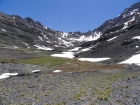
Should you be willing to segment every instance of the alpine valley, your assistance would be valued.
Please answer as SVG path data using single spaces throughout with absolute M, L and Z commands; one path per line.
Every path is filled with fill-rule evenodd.
M 54 30 L 48 27 L 43 25 L 39 21 L 35 21 L 29 17 L 25 18 L 24 19 L 17 15 L 8 15 L 0 12 L 0 92 L 0 105 L 140 105 L 140 71 L 139 73 L 140 57 L 140 1 L 130 7 L 125 9 L 120 15 L 113 19 L 107 20 L 100 26 L 94 30 L 90 30 L 86 32 L 65 32 Z

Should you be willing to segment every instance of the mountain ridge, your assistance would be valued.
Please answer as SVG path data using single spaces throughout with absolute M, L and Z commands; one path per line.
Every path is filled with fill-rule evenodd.
M 102 25 L 92 31 L 88 31 L 84 33 L 80 32 L 70 32 L 66 33 L 61 31 L 56 31 L 47 27 L 43 25 L 38 21 L 34 21 L 34 20 L 28 17 L 23 19 L 19 16 L 15 15 L 7 15 L 3 13 L 0 13 L 0 38 L 1 36 L 0 43 L 1 49 L 6 50 L 11 50 L 16 53 L 22 52 L 26 53 L 31 54 L 31 52 L 44 54 L 48 55 L 57 54 L 61 52 L 66 51 L 72 48 L 79 47 L 80 47 L 78 51 L 76 52 L 75 50 L 74 55 L 77 57 L 86 57 L 90 58 L 95 57 L 107 57 L 111 58 L 112 62 L 119 62 L 128 58 L 132 55 L 132 51 L 134 55 L 139 49 L 139 47 L 135 49 L 130 48 L 135 45 L 135 46 L 139 46 L 139 43 L 138 39 L 133 39 L 133 37 L 137 37 L 139 33 L 140 23 L 140 2 L 139 2 L 126 9 L 117 17 L 116 18 L 105 21 Z M 115 57 L 116 53 L 114 52 L 118 51 L 118 56 L 120 57 Z M 86 52 L 85 48 L 88 49 Z M 0 54 L 3 55 L 3 53 Z M 130 51 L 129 53 L 127 52 Z

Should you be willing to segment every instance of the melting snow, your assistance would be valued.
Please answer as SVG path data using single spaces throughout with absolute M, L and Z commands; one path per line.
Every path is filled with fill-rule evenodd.
M 101 32 L 94 32 L 93 35 L 87 36 L 83 35 L 80 37 L 76 39 L 77 38 L 70 38 L 71 41 L 80 41 L 78 42 L 87 41 L 91 41 L 99 39 L 102 34 Z
M 44 26 L 42 26 L 46 29 L 48 29 L 48 27 Z
M 54 47 L 60 47 L 58 45 L 54 45 Z
M 66 42 L 68 41 L 61 39 L 63 38 L 58 38 L 59 40 L 59 44 L 62 45 L 63 44 L 67 47 L 75 46 L 70 42 Z
M 64 32 L 63 32 L 62 36 L 63 38 L 68 36 L 68 33 Z
M 111 41 L 117 38 L 117 36 L 114 37 L 106 41 Z
M 17 49 L 19 47 L 16 46 L 12 46 Z
M 76 47 L 73 49 L 67 50 L 70 51 L 77 51 L 82 47 Z
M 133 37 L 132 39 L 140 39 L 140 36 L 135 36 L 137 37 Z
M 52 43 L 51 41 L 47 41 L 45 42 Z
M 130 12 L 130 15 L 132 15 L 136 13 L 139 14 L 139 9 L 134 9 L 134 10 Z
M 46 50 L 50 50 L 50 51 L 54 49 L 50 48 L 48 48 L 44 46 L 40 45 L 33 45 L 37 47 L 37 49 Z
M 28 44 L 22 41 L 22 43 L 23 43 L 28 47 L 26 48 L 30 49 L 30 45 L 29 47 Z
M 127 22 L 124 23 L 124 25 L 123 29 L 126 29 L 128 26 L 129 22 L 131 22 L 135 20 L 135 17 L 132 18 L 132 19 Z
M 136 46 L 136 48 L 139 48 L 139 46 Z
M 2 31 L 6 32 L 5 28 L 4 30 L 3 28 Z
M 48 39 L 48 36 L 47 38 L 45 34 L 44 37 L 44 38 Z
M 86 61 L 93 62 L 97 62 L 107 60 L 111 58 L 80 58 L 77 60 Z
M 19 74 L 17 73 L 2 73 L 4 74 L 0 75 L 0 79 L 4 79 L 10 77 L 11 76 L 15 76 Z
M 71 59 L 75 57 L 74 56 L 73 54 L 75 53 L 71 52 L 62 52 L 62 54 L 54 54 L 50 56 L 58 57 L 71 58 Z
M 37 73 L 41 71 L 42 70 L 33 70 L 32 73 Z
M 52 72 L 57 73 L 63 71 L 61 70 L 55 70 Z
M 140 54 L 136 54 L 138 55 L 134 55 L 125 61 L 118 63 L 121 64 L 131 64 L 136 63 L 134 64 L 140 65 Z
M 91 46 L 90 48 L 81 49 L 80 52 L 83 52 L 91 50 Z
M 41 41 L 43 41 L 43 38 L 40 36 L 38 36 Z

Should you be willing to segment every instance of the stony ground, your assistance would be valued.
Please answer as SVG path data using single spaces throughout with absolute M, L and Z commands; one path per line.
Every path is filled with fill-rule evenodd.
M 23 71 L 30 68 L 30 70 L 29 75 L 25 75 L 13 76 L 9 78 L 0 80 L 0 105 L 140 105 L 140 74 L 139 67 L 138 67 L 134 65 L 124 67 L 126 68 L 115 70 L 117 69 L 107 70 L 98 70 L 82 72 L 69 72 L 49 74 L 48 75 L 47 71 L 43 71 L 39 73 L 31 73 L 35 66 L 31 65 L 21 64 L 17 64 L 15 65 L 20 65 Z M 1 64 L 0 66 L 7 67 L 8 64 Z M 10 64 L 9 67 L 11 66 L 12 68 L 12 64 Z M 42 67 L 38 67 L 38 69 L 41 68 Z

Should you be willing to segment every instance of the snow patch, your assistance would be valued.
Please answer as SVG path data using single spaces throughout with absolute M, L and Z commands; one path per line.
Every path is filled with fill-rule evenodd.
M 140 36 L 135 36 L 137 37 L 133 37 L 132 39 L 140 39 Z
M 48 27 L 44 26 L 42 26 L 46 29 L 48 29 Z
M 2 31 L 6 32 L 5 28 L 4 30 L 3 28 Z
M 63 38 L 58 38 L 59 42 L 58 41 L 59 45 L 66 45 L 64 46 L 68 47 L 74 46 L 72 43 L 62 39 Z
M 50 51 L 54 49 L 50 48 L 40 45 L 33 45 L 37 47 L 37 49 L 45 50 L 49 50 Z
M 80 58 L 77 60 L 83 61 L 96 62 L 107 60 L 111 59 L 109 58 Z
M 83 52 L 91 50 L 91 46 L 90 48 L 81 49 L 80 52 Z
M 47 41 L 45 42 L 52 43 L 51 41 Z
M 55 45 L 53 46 L 55 47 L 59 47 L 61 46 Z
M 22 41 L 22 43 L 23 43 L 28 47 L 26 48 L 30 49 L 30 46 L 26 43 Z
M 106 41 L 111 41 L 117 38 L 117 36 L 114 37 Z
M 136 46 L 136 48 L 139 48 L 139 46 Z
M 33 70 L 32 73 L 37 73 L 41 71 L 42 70 Z
M 129 23 L 135 20 L 135 15 L 132 19 L 127 22 L 124 23 L 124 25 L 123 29 L 126 29 L 128 27 Z
M 49 38 L 45 35 L 43 35 L 45 39 L 47 39 Z
M 40 36 L 38 36 L 41 41 L 43 41 L 43 38 Z
M 78 42 L 87 41 L 85 42 L 89 41 L 93 41 L 99 39 L 102 34 L 101 32 L 94 32 L 93 35 L 89 35 L 89 36 L 82 35 L 81 37 L 77 38 L 70 38 L 71 41 L 80 41 Z
M 10 77 L 11 76 L 15 76 L 19 74 L 17 73 L 2 73 L 4 74 L 0 75 L 0 79 L 4 79 Z
M 137 55 L 134 55 L 128 59 L 124 61 L 119 63 L 120 64 L 131 64 L 136 63 L 134 64 L 140 65 L 140 54 L 135 54 Z
M 55 73 L 62 72 L 62 70 L 54 70 L 53 72 Z
M 130 12 L 130 15 L 132 15 L 136 13 L 139 14 L 139 9 L 134 9 L 134 10 Z
M 16 46 L 12 46 L 17 49 L 19 47 Z
M 82 47 L 76 47 L 73 49 L 67 50 L 70 51 L 77 51 Z
M 63 31 L 62 36 L 64 38 L 68 36 L 68 33 L 64 32 Z
M 73 54 L 75 53 L 71 52 L 62 52 L 62 54 L 56 54 L 50 55 L 54 57 L 59 57 L 70 58 L 70 59 L 74 58 L 74 55 Z

